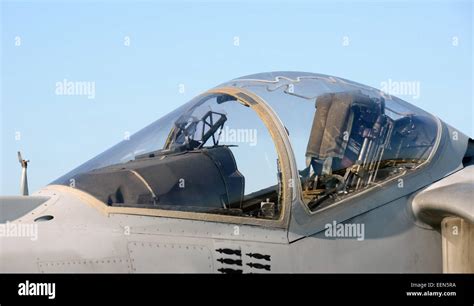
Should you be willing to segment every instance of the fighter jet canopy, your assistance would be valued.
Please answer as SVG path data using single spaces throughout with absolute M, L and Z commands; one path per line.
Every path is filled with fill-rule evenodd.
M 313 211 L 377 185 L 416 170 L 430 160 L 436 145 L 439 128 L 437 119 L 415 106 L 375 89 L 343 79 L 319 74 L 294 72 L 273 72 L 242 77 L 223 84 L 195 98 L 116 145 L 53 182 L 73 187 L 90 194 L 109 206 L 122 206 L 230 215 L 251 218 L 276 219 L 281 218 L 291 188 L 300 188 L 303 202 Z M 296 162 L 296 176 L 284 169 L 291 169 L 291 162 Z

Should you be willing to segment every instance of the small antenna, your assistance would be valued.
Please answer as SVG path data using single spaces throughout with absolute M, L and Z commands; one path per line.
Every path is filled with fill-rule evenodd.
M 30 161 L 28 160 L 23 159 L 20 151 L 18 151 L 18 159 L 21 165 L 22 169 L 21 179 L 20 186 L 20 194 L 26 196 L 29 194 L 28 188 L 27 173 L 27 166 Z

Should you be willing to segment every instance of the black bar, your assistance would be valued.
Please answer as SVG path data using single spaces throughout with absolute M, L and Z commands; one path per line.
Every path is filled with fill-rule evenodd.
M 262 306 L 272 303 L 295 305 L 341 305 L 341 303 L 374 303 L 380 305 L 399 303 L 410 305 L 474 305 L 474 278 L 472 274 L 308 274 L 302 275 L 264 274 L 242 275 L 162 274 L 0 274 L 0 305 L 36 304 L 62 304 L 74 302 L 94 304 L 101 300 L 110 305 L 117 302 L 122 303 L 126 300 L 137 301 L 131 305 L 145 304 L 150 305 L 166 305 L 188 301 L 194 304 L 205 304 L 217 300 L 221 305 L 234 303 L 240 301 L 253 304 L 257 299 L 263 302 Z M 33 284 L 54 283 L 54 300 L 51 290 L 43 290 L 44 295 L 36 296 L 28 295 L 35 292 L 31 288 L 40 289 Z M 19 289 L 29 289 L 20 292 L 27 295 L 19 295 Z M 43 289 L 48 287 L 41 285 Z

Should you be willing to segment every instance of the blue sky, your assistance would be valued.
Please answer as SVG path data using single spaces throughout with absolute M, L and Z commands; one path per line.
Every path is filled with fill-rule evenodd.
M 474 136 L 472 77 L 473 1 L 404 1 L 400 2 L 344 1 L 234 1 L 230 2 L 200 1 L 113 2 L 109 1 L 62 2 L 58 1 L 1 1 L 1 32 L 1 171 L 0 194 L 18 194 L 20 174 L 16 153 L 20 149 L 31 162 L 29 168 L 30 192 L 38 189 L 123 139 L 125 132 L 132 134 L 207 89 L 236 77 L 259 72 L 281 70 L 307 71 L 338 76 L 378 88 L 387 80 L 420 82 L 420 97 L 404 96 L 400 97 L 432 113 L 470 136 Z M 55 95 L 56 83 L 65 80 L 95 82 L 95 98 Z M 184 84 L 184 93 L 180 92 L 179 84 Z M 239 46 L 234 45 L 235 37 L 239 38 Z

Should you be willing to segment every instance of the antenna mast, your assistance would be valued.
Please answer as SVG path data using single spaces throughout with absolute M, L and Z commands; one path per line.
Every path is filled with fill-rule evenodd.
M 27 167 L 29 160 L 27 160 L 23 159 L 20 151 L 18 151 L 18 158 L 22 168 L 21 180 L 20 185 L 20 194 L 24 196 L 28 196 L 29 192 L 28 190 L 27 171 Z

